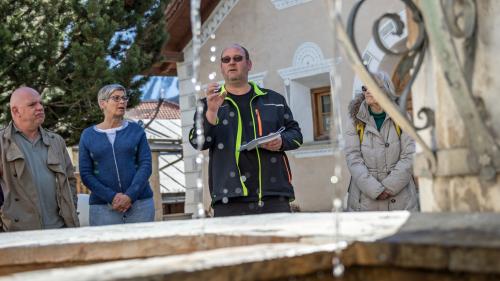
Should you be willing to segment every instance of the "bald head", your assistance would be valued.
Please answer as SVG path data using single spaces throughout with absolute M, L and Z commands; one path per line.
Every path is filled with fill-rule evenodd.
M 22 87 L 15 90 L 12 94 L 10 100 L 10 108 L 13 121 L 17 128 L 24 132 L 29 131 L 38 130 L 38 128 L 43 122 L 45 118 L 44 109 L 42 105 L 41 98 L 40 94 L 36 90 L 32 88 L 26 87 Z
M 241 50 L 246 60 L 250 60 L 250 58 L 248 50 L 244 47 L 238 44 L 234 43 L 224 48 L 221 53 L 221 58 L 222 58 L 224 54 L 227 49 L 235 48 Z
M 22 103 L 31 97 L 38 97 L 40 96 L 38 92 L 34 89 L 29 87 L 21 87 L 13 91 L 10 100 L 10 106 L 11 112 L 13 107 L 21 105 Z

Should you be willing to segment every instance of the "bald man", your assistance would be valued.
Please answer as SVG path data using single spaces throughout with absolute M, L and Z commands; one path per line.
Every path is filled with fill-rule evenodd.
M 76 211 L 76 183 L 73 166 L 69 157 L 64 140 L 60 136 L 42 128 L 45 116 L 40 94 L 34 89 L 27 87 L 22 87 L 15 90 L 11 95 L 10 104 L 12 119 L 8 126 L 0 131 L 0 183 L 4 201 L 0 209 L 0 231 L 12 231 L 42 229 L 51 229 L 80 226 Z

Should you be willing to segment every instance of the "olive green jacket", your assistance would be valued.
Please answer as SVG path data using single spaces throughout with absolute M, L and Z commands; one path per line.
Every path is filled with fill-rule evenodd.
M 4 202 L 0 209 L 0 230 L 9 231 L 30 230 L 43 228 L 42 219 L 38 197 L 37 190 L 25 161 L 24 155 L 17 144 L 13 141 L 13 125 L 12 122 L 5 128 L 0 130 L 0 183 L 4 198 Z M 47 165 L 50 170 L 54 172 L 56 179 L 56 198 L 59 209 L 59 213 L 65 223 L 66 227 L 75 227 L 79 226 L 79 222 L 76 210 L 77 205 L 76 184 L 76 180 L 74 174 L 74 169 L 68 154 L 64 140 L 58 135 L 47 131 L 40 127 L 41 138 L 43 142 L 48 148 L 48 156 Z

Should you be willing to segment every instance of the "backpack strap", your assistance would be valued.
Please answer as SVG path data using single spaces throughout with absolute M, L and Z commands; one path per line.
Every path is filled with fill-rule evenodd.
M 358 134 L 360 143 L 361 144 L 363 140 L 363 139 L 365 124 L 361 122 L 356 125 L 356 130 Z
M 365 124 L 361 122 L 356 125 L 356 130 L 358 134 L 360 143 L 361 144 L 363 140 Z M 396 132 L 399 138 L 401 137 L 402 131 L 399 125 L 394 122 L 393 123 L 395 127 Z
M 402 131 L 399 125 L 394 122 L 393 121 L 395 128 L 396 132 L 399 138 L 401 137 Z

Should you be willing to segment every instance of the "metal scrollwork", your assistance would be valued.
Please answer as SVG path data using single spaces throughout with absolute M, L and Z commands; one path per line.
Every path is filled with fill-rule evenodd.
M 404 64 L 398 69 L 403 73 L 411 74 L 409 80 L 400 97 L 399 108 L 394 105 L 389 98 L 379 88 L 363 62 L 355 40 L 354 27 L 357 14 L 365 0 L 359 0 L 353 7 L 349 16 L 347 28 L 345 30 L 339 13 L 335 17 L 335 31 L 350 61 L 353 69 L 366 86 L 372 89 L 372 93 L 384 110 L 421 146 L 429 165 L 429 172 L 435 173 L 437 164 L 436 155 L 420 137 L 416 131 L 431 127 L 434 122 L 434 112 L 429 108 L 422 108 L 418 113 L 418 118 L 426 117 L 426 125 L 417 128 L 406 116 L 406 104 L 410 94 L 410 90 L 420 69 L 427 47 L 432 47 L 433 53 L 441 65 L 440 70 L 452 95 L 455 106 L 463 117 L 462 121 L 469 137 L 470 170 L 479 172 L 481 181 L 494 180 L 500 168 L 500 148 L 496 143 L 482 116 L 487 116 L 484 108 L 477 105 L 472 92 L 472 78 L 477 38 L 477 19 L 476 2 L 472 0 L 421 0 L 418 8 L 411 0 L 401 0 L 409 11 L 415 24 L 418 28 L 417 38 L 411 47 L 401 51 L 391 50 L 384 45 L 379 33 L 379 26 L 383 20 L 389 20 L 393 22 L 396 28 L 393 34 L 400 34 L 404 29 L 404 24 L 398 14 L 386 13 L 376 20 L 373 30 L 374 41 L 385 54 L 404 56 Z M 458 56 L 456 43 L 463 42 L 463 56 Z M 462 37 L 464 40 L 455 40 Z
M 388 13 L 381 16 L 375 23 L 373 30 L 373 35 L 375 42 L 380 49 L 389 55 L 407 56 L 407 58 L 412 60 L 411 66 L 408 71 L 413 70 L 408 83 L 405 87 L 399 99 L 399 108 L 395 106 L 385 94 L 377 86 L 366 66 L 362 63 L 362 59 L 355 38 L 355 21 L 358 12 L 365 0 L 359 0 L 353 7 L 349 16 L 346 31 L 343 27 L 339 16 L 335 19 L 338 37 L 352 63 L 353 68 L 362 81 L 373 90 L 373 94 L 384 110 L 421 146 L 425 155 L 428 160 L 429 168 L 431 172 L 435 171 L 437 163 L 435 154 L 416 132 L 416 130 L 426 128 L 432 125 L 434 120 L 432 109 L 427 109 L 419 111 L 419 118 L 422 114 L 426 115 L 426 124 L 422 127 L 416 128 L 412 121 L 407 118 L 406 108 L 411 88 L 414 82 L 422 64 L 427 44 L 427 37 L 422 16 L 416 5 L 410 0 L 401 0 L 411 12 L 412 19 L 418 27 L 418 35 L 412 46 L 402 51 L 396 51 L 388 49 L 383 43 L 379 34 L 379 26 L 383 19 L 388 19 L 394 22 L 396 27 L 395 34 L 402 34 L 404 27 L 404 23 L 398 14 Z
M 441 4 L 443 12 L 444 20 L 448 27 L 450 34 L 456 38 L 465 38 L 463 43 L 464 59 L 464 63 L 463 70 L 468 83 L 472 88 L 472 77 L 475 58 L 475 54 L 477 38 L 476 26 L 477 24 L 477 14 L 475 2 L 472 0 L 441 0 Z
M 405 114 L 411 88 L 416 79 L 418 73 L 422 64 L 426 49 L 426 43 L 427 39 L 425 30 L 425 26 L 420 12 L 414 3 L 408 0 L 402 0 L 408 9 L 411 11 L 412 19 L 416 24 L 418 28 L 418 34 L 416 39 L 412 46 L 400 51 L 387 48 L 380 37 L 379 31 L 381 22 L 385 19 L 391 20 L 395 25 L 396 30 L 392 32 L 396 35 L 402 35 L 405 25 L 399 14 L 393 13 L 385 13 L 375 21 L 372 31 L 374 41 L 379 49 L 386 54 L 396 56 L 407 56 L 413 59 L 412 68 L 413 70 L 413 74 L 399 97 L 399 110 Z M 355 20 L 358 12 L 365 0 L 361 0 L 355 4 L 349 16 L 347 31 L 352 43 L 355 47 L 356 52 L 361 56 L 356 43 L 354 31 Z M 427 114 L 427 109 L 424 114 Z
M 435 123 L 435 116 L 434 112 L 431 108 L 425 107 L 424 107 L 420 109 L 417 114 L 418 118 L 423 119 L 425 118 L 426 123 L 422 126 L 420 127 L 416 127 L 417 130 L 421 130 L 426 129 L 432 127 Z
M 497 173 L 500 169 L 500 150 L 483 117 L 487 115 L 476 103 L 472 90 L 472 77 L 476 42 L 477 38 L 476 21 L 477 21 L 475 0 L 443 0 L 439 1 L 421 1 L 422 12 L 426 19 L 426 29 L 432 44 L 433 52 L 441 65 L 440 69 L 446 80 L 448 88 L 452 96 L 452 100 L 462 117 L 462 121 L 468 136 L 470 156 L 469 166 L 475 171 L 479 172 L 480 180 L 484 182 L 494 181 Z M 461 41 L 455 39 L 465 37 L 464 44 L 464 63 L 460 62 L 456 44 Z
M 444 17 L 449 29 L 450 33 L 454 36 L 458 38 L 466 37 L 467 38 L 471 37 L 475 31 L 476 21 L 476 8 L 475 4 L 473 0 L 442 0 L 441 3 L 443 10 Z

